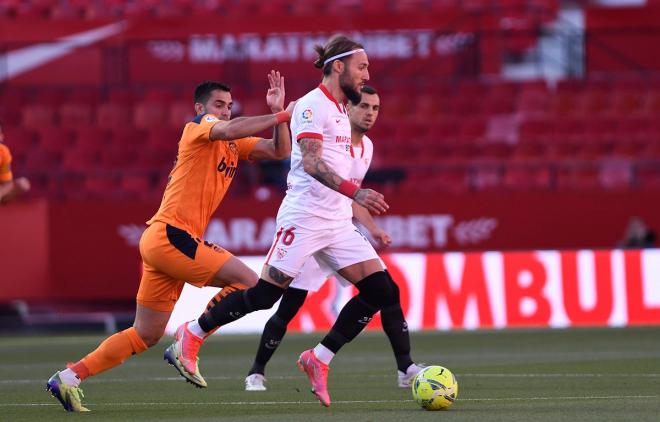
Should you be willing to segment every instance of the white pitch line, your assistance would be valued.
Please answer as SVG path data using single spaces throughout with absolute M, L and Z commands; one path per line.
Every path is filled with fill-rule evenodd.
M 500 402 L 511 401 L 536 401 L 559 400 L 615 400 L 638 399 L 657 398 L 660 396 L 654 395 L 633 395 L 629 396 L 577 396 L 543 397 L 520 397 L 498 398 L 464 398 L 456 400 L 458 401 L 496 401 Z M 90 403 L 85 403 L 86 406 L 162 406 L 195 406 L 204 405 L 231 406 L 254 405 L 257 401 L 235 401 L 233 402 L 138 402 Z M 413 402 L 413 400 L 340 400 L 338 401 L 333 401 L 333 404 L 359 404 L 398 403 Z M 284 405 L 309 404 L 318 405 L 319 401 L 259 401 L 258 405 Z M 25 407 L 48 406 L 61 406 L 57 403 L 0 403 L 0 407 Z
M 461 374 L 455 374 L 457 378 L 473 377 L 486 378 L 660 378 L 660 373 L 550 373 L 467 373 Z M 9 380 L 5 379 L 0 381 L 0 385 L 15 385 L 38 384 L 45 383 L 46 379 L 27 379 Z M 135 382 L 134 378 L 93 378 L 85 382 L 88 384 L 105 383 Z M 183 379 L 177 376 L 170 377 L 154 377 L 140 378 L 140 381 L 182 381 Z M 281 376 L 269 376 L 268 378 L 272 380 L 306 379 L 305 375 L 283 375 Z M 204 379 L 211 380 L 243 380 L 243 376 L 209 376 Z M 341 374 L 342 377 L 360 376 L 362 378 L 390 378 L 392 375 L 373 375 Z

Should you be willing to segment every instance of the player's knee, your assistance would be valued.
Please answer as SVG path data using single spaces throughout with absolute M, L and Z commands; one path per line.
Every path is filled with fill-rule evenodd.
M 388 304 L 391 303 L 394 297 L 394 291 L 388 280 L 387 274 L 383 271 L 379 271 L 368 276 L 356 284 L 359 291 L 359 297 L 370 306 L 379 309 Z
M 254 287 L 243 291 L 243 296 L 246 304 L 250 311 L 254 311 L 264 309 L 270 309 L 280 298 L 284 292 L 284 289 L 262 279 L 261 278 Z

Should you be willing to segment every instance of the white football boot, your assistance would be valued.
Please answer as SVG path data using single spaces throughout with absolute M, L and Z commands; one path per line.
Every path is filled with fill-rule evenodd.
M 398 387 L 403 388 L 409 388 L 411 385 L 414 378 L 425 366 L 421 364 L 419 365 L 414 363 L 408 367 L 405 373 L 401 371 L 397 371 L 397 375 Z
M 266 391 L 267 389 L 265 385 L 266 379 L 262 374 L 255 373 L 250 375 L 245 378 L 245 391 Z

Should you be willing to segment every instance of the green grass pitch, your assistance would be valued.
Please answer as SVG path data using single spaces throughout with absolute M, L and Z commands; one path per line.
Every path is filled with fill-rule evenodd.
M 417 362 L 447 366 L 456 374 L 460 388 L 458 400 L 449 411 L 431 412 L 422 410 L 411 399 L 410 390 L 397 388 L 394 362 L 387 338 L 380 332 L 364 333 L 341 351 L 332 363 L 329 384 L 333 405 L 328 409 L 322 408 L 310 392 L 306 377 L 296 369 L 295 361 L 300 352 L 316 344 L 322 335 L 291 334 L 287 336 L 268 367 L 266 392 L 244 392 L 243 380 L 252 362 L 258 337 L 253 335 L 217 336 L 207 342 L 201 352 L 200 367 L 210 386 L 202 391 L 186 383 L 161 358 L 170 338 L 163 339 L 156 347 L 116 368 L 84 382 L 85 404 L 93 412 L 81 414 L 67 413 L 44 389 L 45 380 L 68 361 L 75 361 L 97 345 L 102 336 L 56 336 L 0 337 L 0 421 L 348 421 L 352 422 L 415 421 L 636 421 L 660 421 L 660 327 L 621 329 L 524 330 L 463 332 L 425 332 L 412 334 L 413 356 Z

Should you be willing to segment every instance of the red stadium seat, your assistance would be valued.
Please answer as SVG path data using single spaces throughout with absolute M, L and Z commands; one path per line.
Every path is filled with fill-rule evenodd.
M 472 186 L 478 191 L 486 191 L 495 190 L 501 188 L 502 178 L 502 170 L 501 166 L 491 165 L 485 166 L 478 166 L 472 170 Z
M 524 115 L 535 115 L 547 113 L 550 109 L 550 96 L 545 85 L 541 83 L 531 83 L 523 86 L 523 88 L 518 99 L 516 108 L 518 112 Z
M 601 166 L 599 178 L 602 187 L 609 190 L 626 190 L 632 187 L 633 175 L 632 168 L 628 160 L 609 160 L 604 162 Z
M 126 195 L 131 197 L 144 198 L 151 196 L 153 191 L 155 190 L 152 182 L 150 176 L 139 174 L 132 175 L 125 175 L 121 178 L 120 187 L 121 191 Z M 162 192 L 158 193 L 162 195 Z
M 178 102 L 174 102 L 170 105 L 169 110 L 169 117 L 168 121 L 170 126 L 179 130 L 182 130 L 185 125 L 192 120 L 195 116 L 194 108 L 190 101 L 184 102 L 183 100 Z
M 97 109 L 96 116 L 96 123 L 100 128 L 107 129 L 113 129 L 132 124 L 132 116 L 131 116 L 128 108 L 124 105 L 114 102 L 100 104 Z
M 152 101 L 143 101 L 145 102 L 140 102 L 135 105 L 133 115 L 133 125 L 138 128 L 148 129 L 153 127 L 162 125 L 167 123 L 168 119 L 168 110 L 164 103 Z
M 170 150 L 175 149 L 181 137 L 182 128 L 178 129 L 166 127 L 155 127 L 147 131 L 146 136 L 146 145 L 150 147 L 165 148 Z
M 137 129 L 131 126 L 117 128 L 109 134 L 113 144 L 127 146 L 138 147 L 146 145 L 147 141 L 147 131 Z
M 87 196 L 94 198 L 100 198 L 118 196 L 119 191 L 118 176 L 111 174 L 106 175 L 88 175 L 85 179 L 84 186 Z
M 504 172 L 502 183 L 503 187 L 513 190 L 544 190 L 550 188 L 552 182 L 550 169 L 546 165 L 540 164 L 534 165 L 515 165 L 507 166 Z
M 26 154 L 25 159 L 25 168 L 21 169 L 21 171 L 30 172 L 42 172 L 47 169 L 55 169 L 59 167 L 62 160 L 62 152 L 58 151 L 50 151 L 43 149 L 39 149 L 35 148 Z
M 595 165 L 584 165 L 570 166 L 566 165 L 560 167 L 557 172 L 557 188 L 560 190 L 596 190 L 601 187 L 600 178 L 600 171 Z
M 646 164 L 637 166 L 635 173 L 636 178 L 635 182 L 637 187 L 643 190 L 649 190 L 660 191 L 660 166 L 656 163 L 650 163 Z
M 21 127 L 3 125 L 2 130 L 5 138 L 5 142 L 13 153 L 17 151 L 27 151 L 34 147 L 36 140 L 35 133 Z
M 604 113 L 611 108 L 610 92 L 608 91 L 597 89 L 587 89 L 579 94 L 576 99 L 576 106 L 574 112 L 576 114 L 580 114 L 587 117 L 592 117 L 599 114 Z
M 123 171 L 133 166 L 137 158 L 137 149 L 131 146 L 119 145 L 110 145 L 102 148 L 100 160 L 101 167 L 107 170 Z
M 41 148 L 52 151 L 64 151 L 71 148 L 74 142 L 74 135 L 69 131 L 53 125 L 53 127 L 39 127 L 37 134 L 40 149 Z
M 59 108 L 59 117 L 60 125 L 64 127 L 71 128 L 81 125 L 89 125 L 92 121 L 92 111 L 90 105 L 78 103 L 64 103 Z
M 79 147 L 67 150 L 64 155 L 62 162 L 62 166 L 64 170 L 83 172 L 88 172 L 97 169 L 99 166 L 99 161 L 100 153 L 98 149 L 77 146 Z
M 46 104 L 37 103 L 24 106 L 21 111 L 22 117 L 22 125 L 28 127 L 49 126 L 55 124 L 55 109 L 51 106 Z
M 51 197 L 73 200 L 78 200 L 86 198 L 87 196 L 85 189 L 85 175 L 78 173 L 66 173 L 57 178 L 56 184 L 52 184 L 49 188 Z
M 110 136 L 108 131 L 99 127 L 95 125 L 90 125 L 86 126 L 78 126 L 75 128 L 73 128 L 73 134 L 75 138 L 75 142 L 77 145 L 84 144 L 91 144 L 106 145 L 110 140 Z

